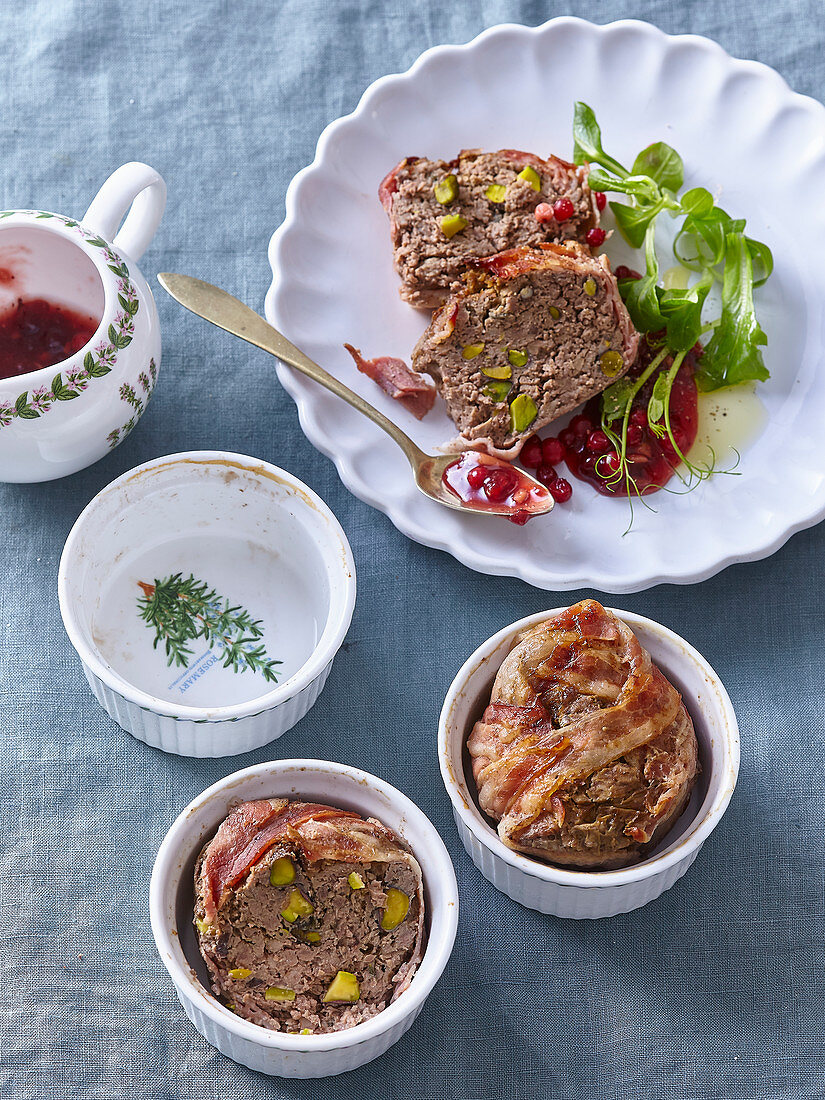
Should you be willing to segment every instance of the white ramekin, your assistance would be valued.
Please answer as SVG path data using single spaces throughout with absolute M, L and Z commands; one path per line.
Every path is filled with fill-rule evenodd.
M 728 694 L 713 669 L 695 649 L 670 629 L 639 615 L 614 609 L 614 613 L 630 626 L 656 663 L 681 694 L 695 725 L 702 771 L 688 806 L 667 837 L 641 863 L 618 871 L 589 872 L 564 869 L 528 857 L 503 845 L 491 821 L 479 810 L 475 785 L 465 753 L 466 738 L 488 702 L 496 673 L 521 632 L 561 612 L 561 607 L 521 619 L 496 633 L 467 659 L 450 686 L 441 712 L 438 739 L 439 764 L 462 843 L 480 872 L 498 889 L 521 904 L 544 913 L 573 918 L 600 918 L 634 910 L 654 900 L 685 874 L 728 806 L 737 778 L 740 756 L 738 726 Z
M 300 1078 L 329 1076 L 352 1070 L 380 1056 L 410 1028 L 445 967 L 454 945 L 458 915 L 458 895 L 455 875 L 446 847 L 431 822 L 407 797 L 381 779 L 353 767 L 319 760 L 286 760 L 259 764 L 228 776 L 205 791 L 180 814 L 161 845 L 154 866 L 150 889 L 150 917 L 156 944 L 188 1018 L 204 1038 L 229 1058 L 254 1070 L 273 1075 Z M 244 800 L 281 796 L 336 805 L 379 820 L 402 837 L 421 865 L 424 885 L 427 937 L 423 958 L 407 990 L 380 1014 L 350 1029 L 323 1035 L 293 1035 L 272 1031 L 244 1020 L 227 1009 L 211 994 L 193 930 L 193 869 L 198 853 L 233 807 Z
M 137 738 L 165 751 L 197 757 L 229 756 L 253 750 L 282 735 L 307 713 L 322 689 L 351 621 L 355 598 L 355 571 L 351 550 L 340 524 L 325 503 L 299 479 L 268 463 L 226 451 L 196 451 L 157 458 L 121 476 L 99 493 L 79 516 L 66 541 L 59 568 L 59 601 L 64 624 L 95 696 L 112 718 Z M 153 581 L 153 565 L 162 573 L 202 574 L 212 587 L 246 606 L 234 593 L 240 583 L 250 595 L 248 611 L 267 624 L 279 619 L 276 656 L 293 658 L 288 677 L 272 687 L 257 673 L 261 694 L 233 702 L 231 692 L 247 690 L 252 673 L 223 670 L 221 651 L 200 640 L 190 669 L 171 666 L 137 613 L 140 580 Z M 201 691 L 207 675 L 211 678 L 209 706 L 160 698 L 160 685 L 168 692 Z M 145 685 L 148 677 L 158 694 L 128 681 L 127 671 L 140 668 Z M 276 596 L 296 600 L 288 617 Z M 295 646 L 299 630 L 306 631 L 300 657 Z M 239 549 L 237 557 L 224 551 L 228 540 Z M 223 571 L 224 586 L 211 578 Z

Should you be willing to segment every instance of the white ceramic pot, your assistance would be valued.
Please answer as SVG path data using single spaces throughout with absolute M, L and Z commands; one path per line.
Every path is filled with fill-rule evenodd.
M 65 543 L 57 580 L 64 624 L 97 699 L 115 721 L 139 739 L 167 751 L 190 756 L 227 756 L 252 750 L 282 735 L 304 716 L 319 695 L 351 621 L 355 597 L 355 571 L 350 547 L 337 519 L 319 497 L 291 474 L 259 460 L 226 452 L 203 451 L 161 457 L 124 474 L 96 496 L 78 518 Z
M 261 764 L 226 777 L 194 800 L 173 823 L 157 855 L 150 886 L 150 918 L 157 947 L 186 1013 L 198 1032 L 222 1053 L 251 1069 L 272 1075 L 300 1078 L 329 1076 L 357 1068 L 381 1055 L 409 1029 L 441 974 L 451 954 L 457 929 L 458 897 L 456 880 L 448 852 L 432 823 L 405 795 L 375 776 L 342 764 L 313 760 L 286 760 Z M 212 995 L 193 929 L 193 876 L 196 857 L 233 807 L 242 801 L 278 796 L 327 803 L 378 819 L 404 839 L 422 867 L 427 929 L 425 953 L 408 988 L 380 1014 L 345 1031 L 305 1036 L 272 1031 L 237 1017 Z
M 654 621 L 629 612 L 613 610 L 632 629 L 653 660 L 681 694 L 695 725 L 702 771 L 686 809 L 671 830 L 641 863 L 621 870 L 588 872 L 560 868 L 522 854 L 504 845 L 491 821 L 480 811 L 472 771 L 465 764 L 464 750 L 469 732 L 487 705 L 497 671 L 523 631 L 563 611 L 558 607 L 520 620 L 496 633 L 467 659 L 448 690 L 440 717 L 438 741 L 439 764 L 462 843 L 481 873 L 499 890 L 529 908 L 563 917 L 600 918 L 634 910 L 654 900 L 686 873 L 727 808 L 736 783 L 740 755 L 738 726 L 729 696 L 714 670 L 694 648 L 672 631 Z
M 0 315 L 11 309 L 18 298 L 43 299 L 91 317 L 98 327 L 87 344 L 68 358 L 35 371 L 0 380 L 0 482 L 42 482 L 75 473 L 98 460 L 130 433 L 147 406 L 157 379 L 161 350 L 159 323 L 153 297 L 136 264 L 154 235 L 165 205 L 166 187 L 161 177 L 149 166 L 136 162 L 121 166 L 104 184 L 81 221 L 39 210 L 0 211 Z M 122 229 L 116 231 L 128 209 Z

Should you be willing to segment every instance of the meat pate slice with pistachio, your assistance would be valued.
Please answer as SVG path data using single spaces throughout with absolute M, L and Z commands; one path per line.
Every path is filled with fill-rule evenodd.
M 488 153 L 473 149 L 463 151 L 452 161 L 407 157 L 389 173 L 379 188 L 379 197 L 389 216 L 395 267 L 402 280 L 400 295 L 406 301 L 419 308 L 434 308 L 444 303 L 469 263 L 476 259 L 523 244 L 535 245 L 574 239 L 584 242 L 587 232 L 598 225 L 599 211 L 587 181 L 588 166 L 576 166 L 552 156 L 546 159 L 514 149 Z
M 637 355 L 638 339 L 605 256 L 595 257 L 576 243 L 519 248 L 477 261 L 462 286 L 437 312 L 412 353 L 413 370 L 430 375 L 447 405 L 447 411 L 461 433 L 458 443 L 504 458 L 516 457 L 527 437 L 600 392 L 628 370 Z
M 381 1012 L 408 986 L 423 952 L 424 926 L 423 888 L 420 867 L 395 834 L 375 820 L 323 805 L 275 799 L 244 803 L 233 810 L 201 853 L 195 871 L 195 922 L 200 947 L 215 994 L 239 1016 L 275 1031 L 321 1033 L 346 1029 Z

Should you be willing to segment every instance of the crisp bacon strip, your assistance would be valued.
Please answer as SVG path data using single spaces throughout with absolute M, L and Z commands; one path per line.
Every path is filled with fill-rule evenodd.
M 554 155 L 544 159 L 534 154 L 519 150 L 505 149 L 499 151 L 499 155 L 506 158 L 517 165 L 523 166 L 530 165 L 545 172 L 549 172 L 555 180 L 560 178 L 565 180 L 568 173 L 573 172 L 578 176 L 581 182 L 585 182 L 589 172 L 589 166 L 577 166 Z
M 512 149 L 499 150 L 499 155 L 508 159 L 518 166 L 524 166 L 529 165 L 537 168 L 546 169 L 549 162 L 544 160 L 536 155 L 525 151 Z
M 370 360 L 365 359 L 359 350 L 346 342 L 344 346 L 352 357 L 359 371 L 365 374 L 378 384 L 383 391 L 401 404 L 418 419 L 422 419 L 433 407 L 437 392 L 433 384 L 427 379 L 409 369 L 402 359 L 387 357 L 381 357 Z
M 542 268 L 551 266 L 566 267 L 577 270 L 581 257 L 586 255 L 581 247 L 576 244 L 554 244 L 547 242 L 537 246 L 523 245 L 486 257 L 479 258 L 473 262 L 474 266 L 502 280 L 506 281 Z
M 526 633 L 501 666 L 494 685 L 491 702 L 467 742 L 482 809 L 499 822 L 498 830 L 505 843 L 517 848 L 539 819 L 550 814 L 557 821 L 565 816 L 556 794 L 566 785 L 585 778 L 675 728 L 686 718 L 679 694 L 655 666 L 630 629 L 595 601 L 583 601 Z
M 289 802 L 284 798 L 243 803 L 233 810 L 222 824 L 208 848 L 201 867 L 205 915 L 208 922 L 213 920 L 227 892 L 239 883 L 268 850 L 277 845 L 312 862 L 322 859 L 336 859 L 357 862 L 388 861 L 398 856 L 398 839 L 381 824 L 372 820 L 364 820 L 356 813 L 314 803 Z

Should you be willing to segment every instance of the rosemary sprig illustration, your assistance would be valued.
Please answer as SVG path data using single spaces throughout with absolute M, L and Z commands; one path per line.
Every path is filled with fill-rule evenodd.
M 145 594 L 137 600 L 140 618 L 155 631 L 154 648 L 163 642 L 168 664 L 186 667 L 194 653 L 189 643 L 201 638 L 221 653 L 224 668 L 231 668 L 236 672 L 252 671 L 261 673 L 267 681 L 277 682 L 278 673 L 275 668 L 283 662 L 270 659 L 261 640 L 263 633 L 260 620 L 254 620 L 248 611 L 239 605 L 233 607 L 204 582 L 191 575 L 185 580 L 180 572 L 151 584 L 139 581 L 138 585 Z

